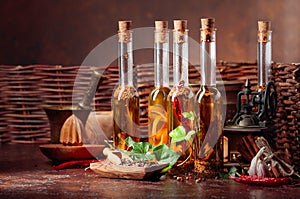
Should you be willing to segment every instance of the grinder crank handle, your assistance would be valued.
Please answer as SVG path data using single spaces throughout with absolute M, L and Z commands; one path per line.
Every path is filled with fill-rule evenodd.
M 102 75 L 102 74 L 96 71 L 93 71 L 89 85 L 83 98 L 78 104 L 78 108 L 81 109 L 89 109 L 90 107 L 91 102 L 94 96 L 96 90 L 98 86 L 98 83 Z
M 277 105 L 277 97 L 276 86 L 273 81 L 269 81 L 267 84 L 263 101 L 264 103 L 264 108 L 263 106 L 264 111 L 263 111 L 266 116 L 266 119 L 270 121 L 275 117 Z

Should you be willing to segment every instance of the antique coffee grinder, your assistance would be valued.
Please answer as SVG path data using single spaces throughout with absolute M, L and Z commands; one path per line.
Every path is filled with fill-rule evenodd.
M 250 81 L 246 80 L 243 90 L 237 94 L 237 112 L 233 118 L 225 123 L 224 132 L 224 136 L 228 138 L 228 159 L 223 162 L 228 161 L 229 164 L 236 162 L 238 157 L 242 155 L 238 144 L 244 141 L 247 148 L 252 148 L 251 143 L 247 143 L 245 137 L 250 135 L 255 136 L 257 135 L 267 137 L 274 137 L 271 135 L 274 131 L 274 125 L 272 121 L 276 114 L 277 96 L 275 84 L 271 80 L 271 66 L 272 62 L 271 49 L 271 31 L 270 27 L 271 23 L 268 21 L 258 21 L 258 48 L 257 52 L 258 58 L 258 84 L 256 87 L 252 87 Z M 272 143 L 271 139 L 270 143 Z
M 226 122 L 226 127 L 237 128 L 264 128 L 268 127 L 272 124 L 272 120 L 275 116 L 276 112 L 277 100 L 277 96 L 275 84 L 271 80 L 266 84 L 266 88 L 263 90 L 259 90 L 255 91 L 251 89 L 251 84 L 248 78 L 244 84 L 244 89 L 237 94 L 237 112 L 233 118 L 233 119 Z

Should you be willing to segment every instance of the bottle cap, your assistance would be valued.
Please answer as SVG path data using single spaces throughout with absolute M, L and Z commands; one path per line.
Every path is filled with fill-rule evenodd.
M 118 23 L 119 27 L 119 31 L 121 32 L 126 31 L 131 29 L 132 21 L 127 21 L 129 20 L 125 21 L 119 21 Z
M 185 32 L 185 31 L 187 28 L 187 20 L 174 20 L 174 28 L 176 31 Z

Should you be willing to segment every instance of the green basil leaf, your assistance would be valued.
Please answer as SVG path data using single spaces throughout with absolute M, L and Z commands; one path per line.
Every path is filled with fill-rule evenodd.
M 192 120 L 194 120 L 195 117 L 193 112 L 191 111 L 189 112 L 184 112 L 183 114 L 184 118 Z
M 127 144 L 128 148 L 132 148 L 132 150 L 130 151 L 122 151 L 127 154 L 135 160 L 152 160 L 156 157 L 154 156 L 156 155 L 149 153 L 149 151 L 152 147 L 152 145 L 148 142 L 136 142 L 130 137 L 129 137 L 125 139 L 125 143 Z
M 185 140 L 186 134 L 185 128 L 183 126 L 179 126 L 173 130 L 169 133 L 169 136 L 172 138 L 171 143 L 179 142 Z
M 132 145 L 133 149 L 132 147 L 132 152 L 135 153 L 139 153 L 146 154 L 150 148 L 150 145 L 152 145 L 148 142 L 134 142 Z
M 178 154 L 167 146 L 168 145 L 162 144 L 153 148 L 153 153 L 160 164 L 161 163 L 169 163 L 169 165 L 173 166 L 177 161 L 180 156 L 179 154 Z
M 196 133 L 195 130 L 190 130 L 192 131 L 189 131 L 185 138 L 185 140 L 190 140 L 193 134 L 194 135 Z
M 128 147 L 128 148 L 133 147 L 133 146 L 135 142 L 130 136 L 126 138 L 125 141 L 125 142 Z
M 134 160 L 153 160 L 155 157 L 155 155 L 151 153 L 144 154 L 138 153 L 129 152 L 131 153 L 127 154 Z
M 225 180 L 228 180 L 229 178 L 229 174 L 227 173 L 220 173 L 220 177 Z
M 124 153 L 128 154 L 129 156 L 135 160 L 152 160 L 156 159 L 159 163 L 163 164 L 167 163 L 170 165 L 166 168 L 165 168 L 163 172 L 165 172 L 171 168 L 177 161 L 180 156 L 179 154 L 178 154 L 167 146 L 167 145 L 163 144 L 156 146 L 151 145 L 149 142 L 136 142 L 129 137 L 125 140 L 125 141 L 128 146 L 128 147 L 132 147 L 132 151 L 125 151 L 124 149 Z M 185 139 L 185 130 L 183 126 L 178 128 L 178 131 L 180 131 L 184 130 L 184 132 L 178 132 L 174 132 L 174 135 L 181 137 L 180 139 Z
M 237 168 L 233 166 L 232 166 L 229 171 L 228 174 L 231 176 L 236 176 L 236 174 Z

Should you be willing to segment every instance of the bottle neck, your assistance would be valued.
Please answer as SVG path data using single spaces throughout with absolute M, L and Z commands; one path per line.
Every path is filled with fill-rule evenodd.
M 119 32 L 118 51 L 119 61 L 118 59 L 119 69 L 119 84 L 120 86 L 124 86 L 128 85 L 129 86 L 133 86 L 133 62 L 132 43 L 132 31 L 125 31 L 123 32 Z
M 188 30 L 185 30 L 185 32 L 175 31 L 173 31 L 173 80 L 173 84 L 176 85 L 180 85 L 178 84 L 185 86 L 189 86 L 188 77 Z
M 271 31 L 266 31 L 268 32 L 258 32 L 258 39 L 257 48 L 258 46 L 257 52 L 258 72 L 258 83 L 259 87 L 264 87 L 270 79 L 271 75 L 272 54 L 272 50 L 271 45 L 272 38 Z
M 201 37 L 200 42 L 200 58 L 201 78 L 201 85 L 206 86 L 216 86 L 216 42 L 215 38 L 216 34 L 215 30 L 209 33 L 210 35 L 209 39 L 205 39 L 204 37 Z M 202 32 L 201 35 L 203 35 Z M 200 30 L 203 31 L 205 30 Z
M 154 65 L 155 71 L 154 75 L 155 77 L 154 81 L 155 87 L 161 87 L 161 86 L 165 87 L 169 87 L 169 32 L 166 30 L 162 31 L 155 31 L 154 34 L 154 42 L 155 40 L 154 47 Z

